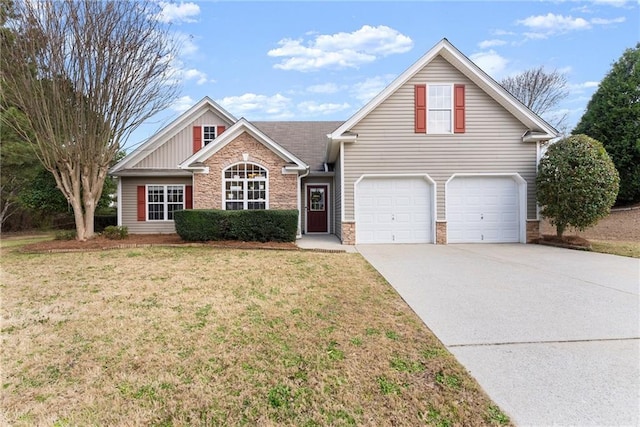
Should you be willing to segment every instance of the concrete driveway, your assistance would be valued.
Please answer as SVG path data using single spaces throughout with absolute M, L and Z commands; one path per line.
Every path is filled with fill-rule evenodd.
M 519 425 L 577 425 L 640 426 L 640 260 L 603 254 L 568 250 L 536 245 L 506 244 L 482 245 L 358 245 L 357 249 L 389 282 L 445 345 L 478 381 L 491 398 Z

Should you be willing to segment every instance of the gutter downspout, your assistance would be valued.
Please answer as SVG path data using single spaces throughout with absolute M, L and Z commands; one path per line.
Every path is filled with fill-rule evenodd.
M 302 237 L 302 214 L 303 216 L 302 205 L 301 180 L 305 177 L 309 175 L 310 171 L 310 167 L 307 165 L 305 173 L 298 176 L 297 184 L 298 204 L 299 217 L 298 222 L 298 230 L 296 238 L 299 239 Z

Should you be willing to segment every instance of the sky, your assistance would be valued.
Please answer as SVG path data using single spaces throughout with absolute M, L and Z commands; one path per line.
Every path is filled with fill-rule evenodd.
M 570 132 L 580 119 L 599 83 L 626 49 L 633 48 L 640 40 L 640 9 L 638 1 L 613 0 L 469 1 L 325 1 L 321 2 L 301 1 L 158 1 L 160 12 L 155 18 L 167 24 L 180 45 L 179 55 L 174 59 L 174 74 L 180 82 L 179 95 L 173 104 L 146 122 L 131 135 L 125 145 L 128 150 L 133 149 L 207 95 L 237 118 L 244 117 L 249 120 L 347 120 L 444 37 L 497 81 L 537 67 L 550 71 L 556 70 L 566 75 L 569 94 L 548 119 L 566 115 L 566 130 Z

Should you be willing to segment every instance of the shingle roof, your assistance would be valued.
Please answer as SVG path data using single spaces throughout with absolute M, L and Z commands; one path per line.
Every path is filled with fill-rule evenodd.
M 343 121 L 258 121 L 251 123 L 281 146 L 295 155 L 309 165 L 311 171 L 323 171 L 327 144 L 327 134 L 331 133 L 344 123 Z

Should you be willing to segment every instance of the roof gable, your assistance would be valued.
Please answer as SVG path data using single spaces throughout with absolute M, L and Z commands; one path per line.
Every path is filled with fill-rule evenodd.
M 181 169 L 191 170 L 198 169 L 202 169 L 201 164 L 244 132 L 249 134 L 272 151 L 282 159 L 293 164 L 294 169 L 303 170 L 307 169 L 308 165 L 293 154 L 281 146 L 255 126 L 244 118 L 241 118 L 232 126 L 206 146 L 188 158 L 177 166 Z
M 236 118 L 207 96 L 200 100 L 200 101 L 178 117 L 172 122 L 159 131 L 110 169 L 109 173 L 116 174 L 120 171 L 134 166 L 171 139 L 175 135 L 182 130 L 196 119 L 204 114 L 208 111 L 211 111 L 222 119 L 230 126 L 236 122 Z
M 354 141 L 356 136 L 350 131 L 363 119 L 418 73 L 432 62 L 436 57 L 440 56 L 452 65 L 531 130 L 542 134 L 545 138 L 550 139 L 556 137 L 558 133 L 551 125 L 524 105 L 456 48 L 445 38 L 443 39 L 400 75 L 381 92 L 333 132 L 328 135 L 330 141 L 327 147 L 327 157 L 329 161 L 334 161 L 337 153 L 340 141 Z

